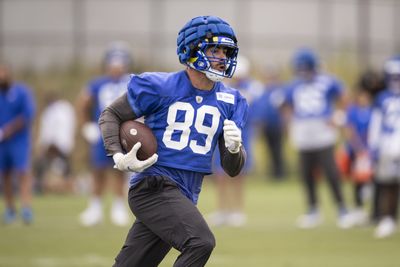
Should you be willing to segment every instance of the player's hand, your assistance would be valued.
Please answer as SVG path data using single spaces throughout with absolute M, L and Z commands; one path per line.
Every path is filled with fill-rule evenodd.
M 238 153 L 242 144 L 241 130 L 238 128 L 234 121 L 228 120 L 224 120 L 224 124 L 223 129 L 224 133 L 225 145 L 231 153 Z
M 142 143 L 138 142 L 132 147 L 131 151 L 126 154 L 118 153 L 114 154 L 113 156 L 114 164 L 115 162 L 114 168 L 115 168 L 122 171 L 133 172 L 141 172 L 152 165 L 156 162 L 157 162 L 158 156 L 157 154 L 153 154 L 152 156 L 147 159 L 143 161 L 137 159 L 137 152 L 140 148 Z
M 94 144 L 98 142 L 101 137 L 101 135 L 99 127 L 97 123 L 93 122 L 86 122 L 82 127 L 82 134 L 86 141 L 90 144 Z

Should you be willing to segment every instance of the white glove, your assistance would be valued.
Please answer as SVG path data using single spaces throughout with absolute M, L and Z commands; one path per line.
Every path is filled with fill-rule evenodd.
M 94 122 L 86 122 L 82 127 L 82 134 L 86 141 L 91 144 L 94 144 L 98 142 L 101 136 L 100 130 L 98 124 Z
M 152 156 L 147 159 L 143 161 L 137 159 L 137 152 L 140 148 L 142 143 L 138 142 L 132 147 L 131 151 L 126 154 L 118 153 L 117 153 L 113 155 L 113 159 L 115 164 L 114 167 L 115 168 L 122 171 L 133 172 L 141 172 L 152 165 L 156 162 L 158 158 L 158 154 L 153 154 Z
M 224 124 L 223 129 L 224 133 L 225 145 L 231 153 L 238 153 L 242 144 L 241 130 L 237 127 L 234 121 L 228 120 L 224 120 Z

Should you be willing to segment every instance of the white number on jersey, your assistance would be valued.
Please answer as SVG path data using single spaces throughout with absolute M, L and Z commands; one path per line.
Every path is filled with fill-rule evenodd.
M 389 128 L 397 131 L 400 130 L 400 99 L 396 98 L 388 98 L 384 103 L 384 104 L 386 108 L 386 114 L 384 118 L 384 125 Z
M 317 88 L 315 84 L 311 84 L 309 85 L 305 85 L 300 88 L 295 92 L 294 97 L 294 106 L 297 113 L 301 115 L 318 115 L 322 113 L 325 109 L 326 105 L 324 97 L 324 92 L 318 88 Z
M 99 105 L 100 109 L 103 110 L 108 106 L 116 99 L 123 94 L 126 90 L 127 86 L 127 82 L 126 81 L 122 81 L 118 83 L 107 83 L 102 86 L 99 90 L 99 97 L 98 95 Z
M 205 154 L 210 151 L 213 138 L 219 126 L 220 114 L 219 110 L 215 107 L 207 105 L 202 106 L 197 110 L 195 118 L 195 111 L 193 107 L 190 103 L 181 102 L 177 102 L 170 106 L 168 110 L 167 121 L 168 125 L 163 135 L 163 142 L 166 147 L 177 150 L 181 150 L 188 146 L 188 145 L 194 153 Z M 204 145 L 199 145 L 197 140 L 189 140 L 191 131 L 190 127 L 194 125 L 194 127 L 198 133 L 207 135 L 206 141 Z M 184 118 L 185 118 L 183 122 L 176 121 L 178 111 L 185 112 Z M 172 135 L 175 131 L 181 131 L 180 137 L 179 141 L 172 140 Z M 210 115 L 212 119 L 211 125 L 209 126 L 204 125 L 204 122 L 206 115 Z

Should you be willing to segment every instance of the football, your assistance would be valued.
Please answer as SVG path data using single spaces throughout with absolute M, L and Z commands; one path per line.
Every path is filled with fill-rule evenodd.
M 140 160 L 145 160 L 157 152 L 157 141 L 152 131 L 148 126 L 141 122 L 131 120 L 133 121 L 127 121 L 123 122 L 120 126 L 120 141 L 123 149 L 125 153 L 129 152 L 132 148 L 137 142 L 141 142 L 141 147 L 137 153 L 137 158 Z

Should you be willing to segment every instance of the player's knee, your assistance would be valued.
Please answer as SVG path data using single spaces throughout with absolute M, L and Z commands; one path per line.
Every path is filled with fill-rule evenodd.
M 214 236 L 210 231 L 209 235 L 202 240 L 202 246 L 204 250 L 210 253 L 211 253 L 213 249 L 214 249 L 216 245 L 216 241 Z
M 201 247 L 203 252 L 206 254 L 211 254 L 216 245 L 216 242 L 214 237 L 212 234 L 212 238 L 205 240 L 203 242 Z
M 202 237 L 198 238 L 194 238 L 190 240 L 187 244 L 187 248 L 188 247 L 195 250 L 200 254 L 204 255 L 208 255 L 212 252 L 216 245 L 216 243 L 214 235 L 210 232 L 208 234 L 204 234 Z

